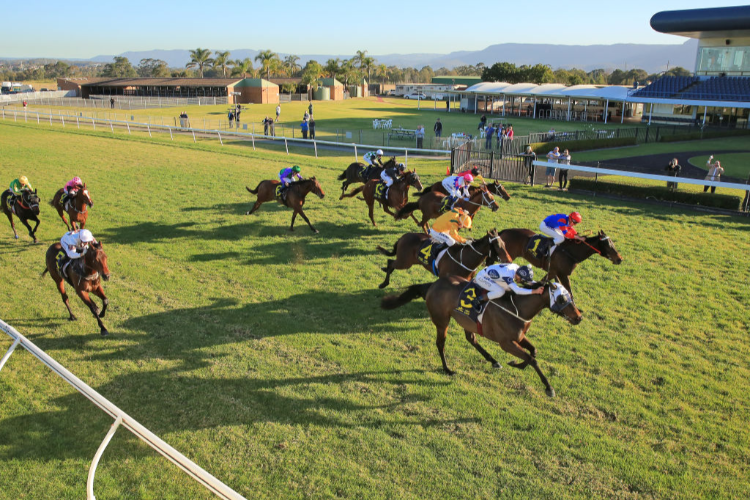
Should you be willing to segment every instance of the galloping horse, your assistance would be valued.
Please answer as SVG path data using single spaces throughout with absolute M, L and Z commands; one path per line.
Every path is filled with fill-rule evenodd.
M 487 185 L 488 191 L 495 195 L 501 196 L 505 201 L 509 201 L 511 197 L 503 185 L 496 181 Z M 421 192 L 414 194 L 419 197 L 430 192 L 442 193 L 443 194 L 448 195 L 448 193 L 441 181 L 438 181 Z M 479 187 L 475 186 L 470 186 L 469 189 L 470 194 Z
M 14 233 L 15 240 L 19 238 L 16 229 L 13 219 L 13 213 L 17 216 L 23 225 L 28 229 L 29 235 L 36 244 L 37 240 L 35 234 L 40 223 L 38 216 L 40 212 L 39 207 L 39 198 L 36 191 L 23 190 L 20 197 L 16 197 L 11 209 L 8 205 L 8 199 L 11 195 L 11 190 L 5 190 L 0 198 L 0 204 L 2 204 L 2 209 L 8 218 Z M 33 230 L 27 222 L 28 219 L 36 222 L 35 226 Z
M 408 269 L 416 264 L 421 264 L 429 271 L 439 276 L 456 275 L 465 278 L 471 277 L 485 259 L 510 263 L 512 261 L 505 249 L 496 229 L 492 229 L 483 237 L 465 245 L 457 244 L 449 248 L 433 270 L 428 261 L 430 248 L 422 249 L 422 243 L 431 238 L 423 233 L 405 233 L 395 244 L 391 252 L 378 245 L 377 249 L 384 255 L 397 258 L 387 260 L 387 266 L 381 269 L 387 274 L 384 280 L 378 287 L 382 289 L 389 285 L 391 273 L 395 270 Z M 427 252 L 423 259 L 419 258 L 421 252 Z
M 386 161 L 383 167 L 379 166 L 372 166 L 365 178 L 365 173 L 369 165 L 359 162 L 355 162 L 349 165 L 345 171 L 340 175 L 338 176 L 338 180 L 343 180 L 342 187 L 342 193 L 339 200 L 342 200 L 349 185 L 353 183 L 365 183 L 372 179 L 379 179 L 384 168 L 395 167 L 396 163 L 395 157 L 391 157 L 388 161 Z
M 281 195 L 277 192 L 277 188 L 282 183 L 278 180 L 265 180 L 260 182 L 254 190 L 246 186 L 247 191 L 258 196 L 253 208 L 245 214 L 250 215 L 258 209 L 262 203 L 276 199 L 281 204 L 293 210 L 293 213 L 289 230 L 294 231 L 293 227 L 297 215 L 299 213 L 315 234 L 320 232 L 313 227 L 303 210 L 303 206 L 305 202 L 305 198 L 311 191 L 323 200 L 325 194 L 315 176 L 311 178 L 291 183 L 286 191 L 286 198 L 282 199 Z
M 428 192 L 420 197 L 418 201 L 406 204 L 397 214 L 398 219 L 405 218 L 410 215 L 414 217 L 412 212 L 418 208 L 423 212 L 422 221 L 417 224 L 422 227 L 426 233 L 428 229 L 427 224 L 430 219 L 436 218 L 447 210 L 446 204 L 449 197 L 438 192 Z M 477 211 L 483 206 L 491 208 L 493 212 L 499 209 L 494 197 L 488 190 L 486 185 L 482 185 L 471 194 L 468 200 L 460 199 L 453 206 L 462 208 L 473 218 Z
M 406 172 L 403 176 L 395 180 L 387 192 L 387 201 L 376 197 L 376 191 L 381 181 L 373 179 L 368 181 L 365 185 L 357 188 L 350 193 L 343 196 L 346 197 L 352 197 L 362 191 L 365 200 L 369 208 L 369 216 L 374 226 L 376 226 L 373 213 L 375 201 L 378 201 L 386 213 L 398 219 L 398 217 L 388 208 L 400 209 L 406 205 L 408 200 L 408 191 L 411 186 L 421 190 L 422 184 L 414 169 Z M 383 184 L 381 189 L 385 189 Z M 416 218 L 412 217 L 416 223 Z
M 64 191 L 62 188 L 57 191 L 50 203 L 57 211 L 60 217 L 66 225 L 68 231 L 80 229 L 84 228 L 87 218 L 88 212 L 87 207 L 93 207 L 93 202 L 85 183 L 83 188 L 77 190 L 75 197 L 68 199 L 64 205 L 62 202 L 62 198 Z M 70 226 L 65 217 L 66 212 L 70 219 Z
M 471 308 L 471 297 L 463 292 L 470 283 L 465 279 L 454 276 L 440 278 L 434 283 L 409 286 L 405 292 L 398 296 L 389 296 L 382 299 L 381 305 L 382 309 L 393 309 L 401 306 L 418 297 L 424 298 L 432 321 L 436 325 L 437 337 L 436 342 L 442 363 L 444 372 L 452 376 L 455 372 L 449 369 L 445 357 L 445 343 L 451 316 L 464 330 L 466 339 L 494 368 L 500 368 L 499 363 L 476 341 L 476 333 L 498 343 L 504 351 L 521 359 L 522 363 L 508 362 L 511 367 L 523 369 L 529 364 L 535 369 L 545 387 L 547 396 L 554 397 L 556 393 L 540 369 L 536 359 L 536 349 L 525 336 L 534 317 L 546 307 L 556 314 L 565 318 L 569 323 L 576 325 L 582 321 L 582 315 L 573 302 L 572 298 L 562 285 L 549 282 L 544 282 L 544 293 L 540 295 L 513 296 L 509 294 L 485 305 L 481 325 L 455 309 L 458 307 Z
M 527 229 L 516 229 L 504 229 L 499 235 L 504 241 L 507 251 L 513 260 L 521 256 L 534 266 L 549 271 L 545 279 L 551 280 L 556 278 L 572 295 L 572 289 L 569 277 L 577 265 L 596 253 L 606 258 L 616 265 L 620 264 L 623 259 L 616 249 L 611 239 L 601 230 L 597 235 L 586 238 L 584 242 L 568 239 L 557 247 L 550 258 L 539 259 L 526 250 L 530 238 L 537 234 Z
M 75 290 L 80 299 L 88 306 L 98 323 L 102 337 L 109 333 L 101 320 L 105 315 L 109 302 L 103 290 L 101 279 L 109 280 L 110 274 L 107 262 L 107 257 L 100 242 L 91 243 L 82 258 L 76 260 L 82 260 L 82 268 L 77 268 L 75 260 L 70 263 L 67 268 L 68 282 Z M 55 282 L 70 315 L 69 320 L 74 322 L 77 318 L 72 312 L 66 292 L 62 271 L 58 266 L 60 259 L 66 255 L 59 242 L 50 246 L 46 253 L 46 269 L 42 272 L 42 276 L 48 272 Z M 93 293 L 102 299 L 103 304 L 101 312 L 88 294 Z

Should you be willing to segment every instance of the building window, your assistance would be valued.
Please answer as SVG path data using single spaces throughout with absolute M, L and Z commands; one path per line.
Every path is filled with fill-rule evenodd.
M 730 75 L 750 74 L 750 47 L 701 47 L 699 53 L 697 73 L 707 75 L 719 75 L 723 73 Z

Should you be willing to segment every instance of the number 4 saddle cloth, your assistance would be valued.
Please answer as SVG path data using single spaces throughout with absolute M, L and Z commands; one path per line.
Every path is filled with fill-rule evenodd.
M 435 276 L 439 275 L 437 267 L 441 259 L 444 255 L 448 248 L 446 244 L 433 242 L 432 240 L 428 239 L 423 241 L 418 252 L 418 258 L 421 264 L 428 266 L 430 270 Z

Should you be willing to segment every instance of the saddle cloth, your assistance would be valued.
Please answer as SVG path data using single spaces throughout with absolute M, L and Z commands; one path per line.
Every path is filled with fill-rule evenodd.
M 75 286 L 68 274 L 64 271 L 66 263 L 71 260 L 67 255 L 64 250 L 60 250 L 55 258 L 57 273 L 64 278 L 66 282 L 72 286 Z M 70 271 L 72 269 L 81 276 L 83 275 L 83 257 L 72 261 L 66 271 Z
M 526 251 L 536 258 L 543 259 L 547 257 L 550 249 L 553 244 L 552 238 L 538 234 L 529 239 L 526 247 Z
M 452 209 L 453 206 L 458 199 L 459 198 L 448 196 L 446 196 L 441 202 L 441 204 L 439 210 L 439 214 L 442 214 Z
M 435 276 L 439 275 L 437 268 L 437 266 L 444 253 L 447 249 L 447 245 L 443 243 L 436 243 L 429 239 L 423 241 L 418 252 L 418 259 L 421 264 L 429 267 L 431 271 Z
M 482 290 L 479 286 L 472 282 L 467 284 L 459 295 L 457 307 L 454 310 L 468 317 L 477 324 L 480 325 L 486 308 L 486 306 L 480 310 L 477 309 L 475 301 Z
M 386 196 L 387 198 L 387 193 L 388 189 L 386 186 L 385 182 L 381 180 L 375 187 L 374 196 L 377 200 L 383 201 L 387 201 Z
M 278 184 L 275 189 L 275 197 L 278 201 L 283 199 L 283 194 L 284 188 L 283 184 Z

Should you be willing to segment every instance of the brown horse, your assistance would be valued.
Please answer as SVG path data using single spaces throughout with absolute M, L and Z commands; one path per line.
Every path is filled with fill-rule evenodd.
M 282 183 L 277 180 L 265 180 L 260 182 L 254 190 L 246 187 L 247 191 L 258 196 L 253 208 L 245 214 L 250 215 L 258 209 L 262 203 L 275 200 L 281 204 L 293 210 L 293 213 L 289 230 L 294 231 L 293 227 L 297 214 L 300 214 L 315 234 L 320 232 L 313 227 L 303 210 L 303 206 L 305 202 L 305 198 L 311 191 L 323 200 L 325 194 L 315 176 L 311 178 L 291 183 L 286 192 L 286 198 L 284 199 L 277 195 L 277 187 Z
M 82 258 L 76 260 L 82 260 L 82 268 L 78 268 L 74 259 L 67 268 L 69 281 L 82 301 L 87 305 L 96 319 L 100 328 L 100 332 L 103 336 L 109 333 L 101 320 L 105 315 L 109 302 L 103 290 L 101 279 L 109 280 L 110 274 L 107 262 L 107 257 L 100 242 L 91 243 Z M 59 242 L 49 246 L 46 255 L 46 262 L 47 268 L 42 272 L 42 276 L 48 272 L 55 282 L 70 315 L 69 320 L 74 322 L 77 318 L 72 312 L 65 289 L 65 285 L 61 270 L 58 270 L 58 262 L 66 255 Z M 90 297 L 90 292 L 102 299 L 103 305 L 101 311 Z
M 457 306 L 472 307 L 461 294 L 469 283 L 466 279 L 455 276 L 441 277 L 434 283 L 409 286 L 405 292 L 398 296 L 389 296 L 382 299 L 381 305 L 382 309 L 393 309 L 401 306 L 418 297 L 424 298 L 431 318 L 436 327 L 437 335 L 436 342 L 445 373 L 452 375 L 456 372 L 449 369 L 445 357 L 445 343 L 451 316 L 464 330 L 466 339 L 489 362 L 496 368 L 500 368 L 499 364 L 476 340 L 477 333 L 499 344 L 504 351 L 521 359 L 522 363 L 510 362 L 510 366 L 521 369 L 530 364 L 540 377 L 548 396 L 554 397 L 555 392 L 540 369 L 536 359 L 536 349 L 525 336 L 534 317 L 544 309 L 548 308 L 576 326 L 583 318 L 566 289 L 561 285 L 550 282 L 543 283 L 544 293 L 540 295 L 527 295 L 523 296 L 508 294 L 500 299 L 489 302 L 485 307 L 480 327 L 477 323 L 461 312 L 456 311 Z
M 15 240 L 19 238 L 16 229 L 13 218 L 13 213 L 17 216 L 23 225 L 28 229 L 29 235 L 37 244 L 36 232 L 40 223 L 38 216 L 40 212 L 39 207 L 39 198 L 35 189 L 33 193 L 25 188 L 21 193 L 21 197 L 16 197 L 12 204 L 12 209 L 8 205 L 8 199 L 11 195 L 11 190 L 5 190 L 0 198 L 0 202 L 3 211 L 9 219 L 14 235 Z M 32 231 L 32 229 L 27 220 L 35 221 L 35 225 Z
M 88 208 L 93 208 L 93 202 L 85 183 L 83 188 L 77 190 L 75 197 L 68 199 L 64 205 L 62 202 L 62 198 L 64 191 L 62 188 L 57 191 L 50 203 L 57 211 L 60 217 L 66 225 L 68 231 L 73 230 L 81 229 L 85 227 L 88 213 Z M 70 219 L 70 226 L 65 217 L 66 212 Z
M 465 278 L 470 278 L 485 259 L 510 263 L 511 259 L 505 249 L 496 229 L 492 229 L 483 237 L 465 245 L 457 244 L 450 247 L 434 269 L 423 262 L 427 259 L 420 260 L 419 256 L 422 243 L 431 238 L 423 233 L 405 233 L 395 244 L 391 252 L 378 245 L 377 249 L 384 255 L 397 258 L 387 260 L 387 266 L 382 270 L 387 273 L 384 281 L 378 287 L 382 289 L 389 285 L 391 273 L 395 270 L 408 269 L 416 264 L 420 264 L 429 271 L 438 276 L 456 275 Z
M 338 176 L 338 180 L 343 180 L 342 187 L 342 193 L 339 199 L 342 200 L 349 185 L 355 183 L 365 183 L 372 179 L 379 179 L 384 168 L 395 167 L 396 163 L 396 157 L 392 157 L 382 165 L 384 166 L 371 166 L 371 167 L 360 162 L 355 162 L 349 165 L 345 171 L 340 175 Z M 367 172 L 368 166 L 369 168 L 369 172 Z
M 369 216 L 374 226 L 376 226 L 373 210 L 375 201 L 379 202 L 386 213 L 398 219 L 394 213 L 389 210 L 389 207 L 398 210 L 405 206 L 408 200 L 408 192 L 410 187 L 414 187 L 420 191 L 423 187 L 419 178 L 414 169 L 406 172 L 402 176 L 395 180 L 387 192 L 387 203 L 376 197 L 376 192 L 381 180 L 371 180 L 347 194 L 343 197 L 352 197 L 361 192 L 363 193 L 364 199 L 369 208 Z M 412 217 L 416 223 L 416 218 Z
M 572 289 L 569 277 L 577 265 L 596 253 L 606 258 L 616 265 L 620 264 L 623 259 L 616 249 L 611 239 L 601 230 L 597 235 L 589 237 L 583 242 L 567 239 L 555 249 L 551 258 L 539 259 L 526 250 L 530 238 L 537 234 L 527 229 L 516 229 L 503 230 L 500 235 L 504 242 L 507 250 L 513 260 L 521 256 L 534 266 L 549 271 L 545 279 L 551 280 L 556 278 L 572 295 Z
M 488 191 L 495 195 L 501 196 L 505 201 L 509 201 L 511 197 L 503 185 L 496 181 L 487 185 Z M 448 196 L 448 192 L 442 184 L 442 181 L 438 181 L 421 192 L 414 194 L 419 197 L 430 192 L 441 193 Z M 474 192 L 474 190 L 478 189 L 478 186 L 470 186 L 469 189 L 470 194 Z
M 418 201 L 406 204 L 397 214 L 398 219 L 405 218 L 410 215 L 413 217 L 413 211 L 420 209 L 423 215 L 422 221 L 417 224 L 422 227 L 426 233 L 428 230 L 428 221 L 439 216 L 447 210 L 444 209 L 447 196 L 436 192 L 428 192 L 420 197 Z M 468 200 L 460 199 L 453 206 L 462 208 L 473 218 L 479 209 L 483 206 L 491 208 L 493 212 L 500 209 L 494 197 L 488 190 L 486 185 L 482 185 L 471 194 Z

